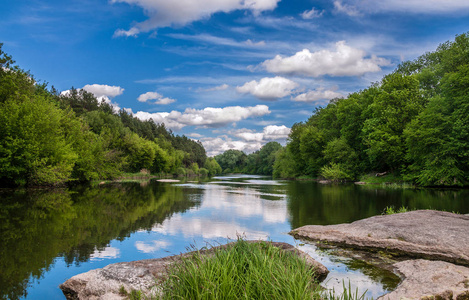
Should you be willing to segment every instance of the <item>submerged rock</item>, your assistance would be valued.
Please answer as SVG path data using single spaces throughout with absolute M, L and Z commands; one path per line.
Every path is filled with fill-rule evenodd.
M 449 300 L 454 299 L 460 300 L 469 299 L 469 268 L 440 261 L 431 261 L 420 259 L 415 260 L 410 260 L 399 262 L 394 265 L 401 274 L 405 277 L 397 289 L 379 298 L 384 300 L 405 299 L 420 299 L 424 300 L 445 299 Z
M 324 226 L 316 225 L 307 225 L 294 230 L 290 233 L 297 238 L 310 240 L 353 248 L 371 250 L 381 250 L 393 255 L 440 260 L 469 266 L 469 216 L 445 212 L 429 210 L 421 210 L 389 215 L 375 216 L 348 224 L 328 225 Z
M 151 295 L 156 283 L 163 280 L 167 277 L 167 270 L 170 265 L 181 260 L 181 258 L 190 256 L 193 252 L 156 259 L 151 259 L 111 264 L 101 269 L 92 270 L 72 277 L 62 284 L 60 286 L 67 299 L 99 299 L 103 300 L 120 299 L 126 299 L 129 297 L 125 293 L 134 290 L 140 291 L 147 296 Z M 306 260 L 307 264 L 316 269 L 317 280 L 324 280 L 329 272 L 327 268 L 312 258 L 304 252 L 297 249 L 290 244 L 278 242 L 272 242 L 271 244 L 285 251 L 291 251 L 295 253 Z M 206 250 L 199 251 L 199 253 L 206 255 L 213 253 L 215 249 L 228 247 L 224 245 Z

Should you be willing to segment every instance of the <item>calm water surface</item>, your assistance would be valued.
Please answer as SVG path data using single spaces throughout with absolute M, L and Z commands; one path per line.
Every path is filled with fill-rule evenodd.
M 192 245 L 199 247 L 222 244 L 241 235 L 249 239 L 258 239 L 288 242 L 305 251 L 328 267 L 331 272 L 323 285 L 338 290 L 344 281 L 375 298 L 394 288 L 399 281 L 391 274 L 366 265 L 361 262 L 339 257 L 318 249 L 313 245 L 296 240 L 287 234 L 291 229 L 310 224 L 333 224 L 349 222 L 379 214 L 388 206 L 446 210 L 469 214 L 469 190 L 428 190 L 388 189 L 366 186 L 344 185 L 321 185 L 311 182 L 277 181 L 264 177 L 240 175 L 236 176 L 217 177 L 201 182 L 169 183 L 156 182 L 107 184 L 96 187 L 83 187 L 70 190 L 56 190 L 0 191 L 0 297 L 8 299 L 65 299 L 58 285 L 74 275 L 117 262 L 163 257 L 184 252 Z

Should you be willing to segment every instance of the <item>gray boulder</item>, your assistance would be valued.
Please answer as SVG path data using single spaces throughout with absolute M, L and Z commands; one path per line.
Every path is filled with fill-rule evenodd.
M 446 261 L 463 265 L 469 265 L 469 216 L 431 210 L 420 210 L 403 213 L 375 216 L 348 224 L 329 225 L 325 226 L 315 225 L 307 225 L 294 230 L 290 233 L 296 238 L 316 241 L 346 247 L 359 249 L 384 251 L 393 255 Z

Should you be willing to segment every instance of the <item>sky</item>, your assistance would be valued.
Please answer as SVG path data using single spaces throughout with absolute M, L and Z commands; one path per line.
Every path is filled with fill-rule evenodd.
M 433 51 L 442 43 L 469 31 L 469 0 L 174 0 L 20 0 L 3 0 L 0 15 L 0 41 L 5 52 L 12 56 L 20 67 L 31 72 L 39 82 L 46 82 L 65 94 L 71 87 L 88 90 L 97 97 L 113 104 L 116 110 L 125 109 L 143 120 L 152 119 L 158 123 L 163 123 L 176 134 L 202 141 L 209 157 L 230 149 L 238 149 L 250 154 L 271 140 L 285 144 L 291 125 L 307 120 L 317 107 L 325 106 L 330 99 L 343 97 L 367 87 L 395 69 L 402 61 L 411 60 L 429 51 Z

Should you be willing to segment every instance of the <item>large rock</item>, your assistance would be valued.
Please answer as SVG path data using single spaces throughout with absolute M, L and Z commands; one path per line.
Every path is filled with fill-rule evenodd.
M 469 216 L 445 212 L 429 210 L 420 210 L 390 215 L 376 216 L 348 224 L 330 225 L 325 226 L 313 225 L 304 226 L 294 230 L 290 233 L 297 238 L 310 240 L 358 249 L 373 250 L 383 250 L 395 255 L 446 261 L 458 264 L 469 265 Z
M 167 269 L 170 264 L 180 261 L 184 257 L 192 256 L 192 252 L 184 254 L 155 259 L 151 259 L 129 262 L 118 263 L 109 265 L 101 269 L 97 269 L 74 276 L 59 286 L 67 299 L 98 299 L 102 300 L 127 299 L 127 296 L 121 293 L 122 290 L 129 292 L 133 290 L 137 290 L 148 296 L 155 292 L 155 283 L 166 279 L 167 273 Z M 286 243 L 272 242 L 273 245 L 285 251 L 291 251 L 303 258 L 305 258 L 307 263 L 316 270 L 316 275 L 320 281 L 327 276 L 328 272 L 327 268 L 313 259 L 307 254 Z M 205 255 L 210 255 L 216 249 L 227 245 L 221 246 L 199 252 Z
M 405 278 L 395 290 L 379 298 L 385 300 L 414 299 L 430 300 L 431 299 L 450 300 L 454 299 L 459 300 L 465 300 L 469 299 L 469 268 L 440 261 L 431 261 L 420 259 L 415 260 L 410 260 L 399 262 L 394 265 L 397 269 Z

